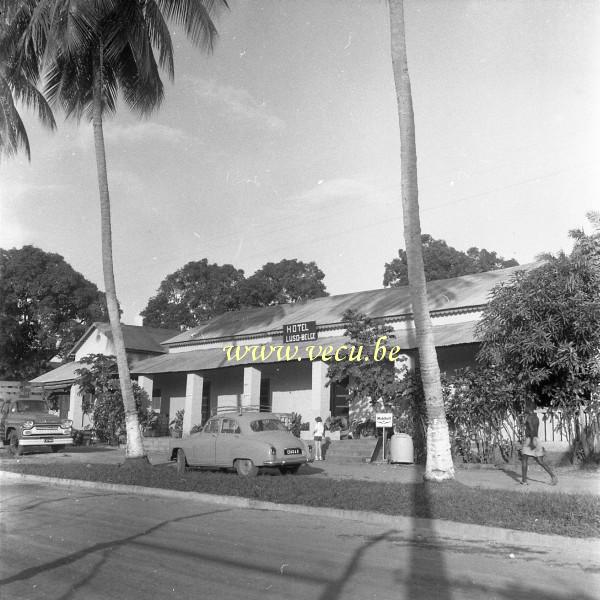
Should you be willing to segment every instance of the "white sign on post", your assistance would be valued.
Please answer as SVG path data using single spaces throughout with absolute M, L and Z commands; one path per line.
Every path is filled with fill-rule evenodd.
M 393 413 L 376 413 L 376 427 L 379 428 L 379 427 L 383 428 L 383 459 L 385 462 L 386 456 L 385 448 L 386 440 L 386 428 L 393 426 Z
M 393 413 L 376 413 L 376 427 L 392 427 L 393 417 Z

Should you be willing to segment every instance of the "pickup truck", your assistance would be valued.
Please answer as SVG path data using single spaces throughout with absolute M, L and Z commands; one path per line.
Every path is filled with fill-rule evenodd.
M 72 428 L 72 420 L 64 419 L 50 413 L 48 405 L 43 399 L 23 399 L 0 400 L 0 437 L 8 449 L 10 455 L 19 456 L 25 446 L 49 446 L 54 453 L 63 449 L 67 445 L 73 445 Z

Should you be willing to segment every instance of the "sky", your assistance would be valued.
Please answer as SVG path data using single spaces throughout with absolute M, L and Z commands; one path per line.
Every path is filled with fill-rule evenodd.
M 235 265 L 249 276 L 266 263 L 288 258 L 314 262 L 323 270 L 328 293 L 339 294 L 382 287 L 384 267 L 403 245 L 400 191 L 400 154 L 397 109 L 390 55 L 388 9 L 385 0 L 229 0 L 229 8 L 215 19 L 219 37 L 210 56 L 191 46 L 182 32 L 172 28 L 175 51 L 175 83 L 165 81 L 166 97 L 159 111 L 142 121 L 123 107 L 104 123 L 111 197 L 116 285 L 125 323 L 142 324 L 139 315 L 166 276 L 193 260 Z M 587 227 L 586 212 L 600 209 L 600 4 L 596 1 L 510 0 L 405 1 L 407 49 L 415 115 L 422 230 L 462 251 L 476 245 L 525 264 L 545 252 L 570 251 L 569 229 Z M 32 153 L 31 163 L 24 155 L 0 163 L 0 247 L 6 249 L 30 244 L 63 255 L 69 264 L 103 289 L 98 192 L 91 125 L 57 119 L 58 130 L 51 134 L 25 112 Z

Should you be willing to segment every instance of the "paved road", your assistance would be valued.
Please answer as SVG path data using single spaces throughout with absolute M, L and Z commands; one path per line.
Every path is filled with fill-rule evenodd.
M 214 504 L 43 486 L 38 484 L 4 481 L 1 492 L 1 530 L 0 597 L 10 599 L 92 600 L 105 599 L 190 598 L 305 600 L 431 599 L 568 600 L 597 598 L 600 587 L 600 567 L 578 552 L 566 552 L 560 548 L 504 547 L 496 544 L 445 540 L 434 543 L 413 538 L 411 531 L 395 531 L 385 526 L 333 518 L 311 517 L 273 511 L 236 509 Z

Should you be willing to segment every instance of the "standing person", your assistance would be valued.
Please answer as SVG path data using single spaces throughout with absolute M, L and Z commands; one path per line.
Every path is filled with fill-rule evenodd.
M 324 426 L 321 417 L 317 416 L 315 419 L 316 423 L 313 433 L 314 437 L 315 447 L 315 461 L 323 461 L 322 452 L 322 442 L 324 434 Z
M 522 472 L 522 476 L 521 485 L 528 485 L 527 475 L 528 465 L 528 459 L 531 455 L 541 467 L 542 466 L 551 477 L 551 485 L 556 485 L 558 481 L 557 477 L 549 466 L 544 462 L 543 457 L 545 452 L 538 439 L 539 419 L 535 412 L 535 406 L 531 401 L 527 401 L 525 407 L 527 416 L 525 422 L 525 439 L 521 450 Z

